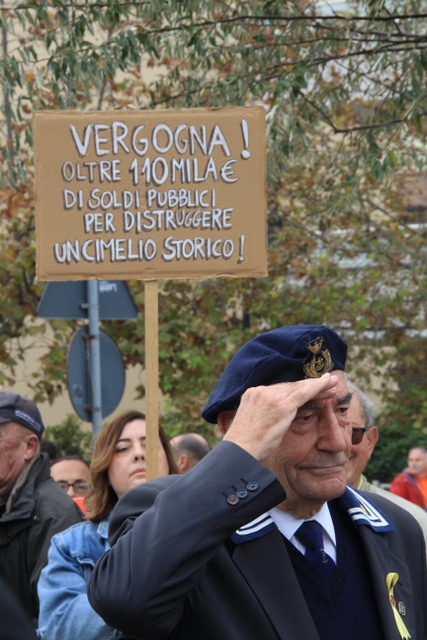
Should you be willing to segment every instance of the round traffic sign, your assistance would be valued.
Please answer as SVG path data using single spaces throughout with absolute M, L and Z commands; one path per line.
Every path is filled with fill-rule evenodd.
M 87 326 L 76 331 L 70 344 L 67 360 L 67 376 L 69 396 L 74 409 L 80 418 L 85 421 L 91 422 L 92 392 L 90 372 L 90 349 Z M 100 331 L 101 402 L 102 418 L 106 417 L 114 411 L 122 398 L 125 385 L 125 371 L 121 354 L 114 342 L 108 335 Z

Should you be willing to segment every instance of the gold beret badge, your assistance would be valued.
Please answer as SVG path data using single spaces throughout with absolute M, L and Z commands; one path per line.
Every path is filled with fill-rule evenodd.
M 320 377 L 325 373 L 333 370 L 334 364 L 328 349 L 322 349 L 323 343 L 323 339 L 319 337 L 310 343 L 306 345 L 306 349 L 313 354 L 309 362 L 303 365 L 303 371 L 306 378 L 316 378 Z

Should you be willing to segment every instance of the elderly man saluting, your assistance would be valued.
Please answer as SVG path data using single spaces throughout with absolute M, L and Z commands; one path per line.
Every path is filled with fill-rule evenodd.
M 351 397 L 344 376 L 347 346 L 336 332 L 324 326 L 294 326 L 267 332 L 246 343 L 234 356 L 218 382 L 204 410 L 204 419 L 217 423 L 224 435 L 223 441 L 184 476 L 161 478 L 131 490 L 118 504 L 112 516 L 110 530 L 112 548 L 96 565 L 89 588 L 90 603 L 107 623 L 135 639 L 154 640 L 374 640 L 425 639 L 427 606 L 425 548 L 422 532 L 413 517 L 379 495 L 375 505 L 368 496 L 346 485 L 346 470 L 351 444 L 347 413 Z

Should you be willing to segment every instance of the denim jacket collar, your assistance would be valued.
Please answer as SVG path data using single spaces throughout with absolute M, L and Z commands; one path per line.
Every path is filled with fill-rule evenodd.
M 108 540 L 109 517 L 105 518 L 107 519 L 102 520 L 99 524 L 97 531 L 97 532 L 100 536 L 103 539 Z

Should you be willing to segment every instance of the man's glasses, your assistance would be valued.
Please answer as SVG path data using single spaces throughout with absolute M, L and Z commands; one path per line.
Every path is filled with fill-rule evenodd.
M 364 434 L 367 429 L 366 428 L 358 427 L 352 427 L 352 444 L 355 445 L 360 444 L 361 440 L 362 442 L 363 436 Z
M 77 481 L 73 483 L 69 483 L 61 480 L 62 481 L 58 481 L 59 486 L 66 492 L 68 491 L 69 487 L 72 487 L 75 493 L 78 495 L 84 496 L 87 492 L 89 488 L 89 483 L 82 481 Z

